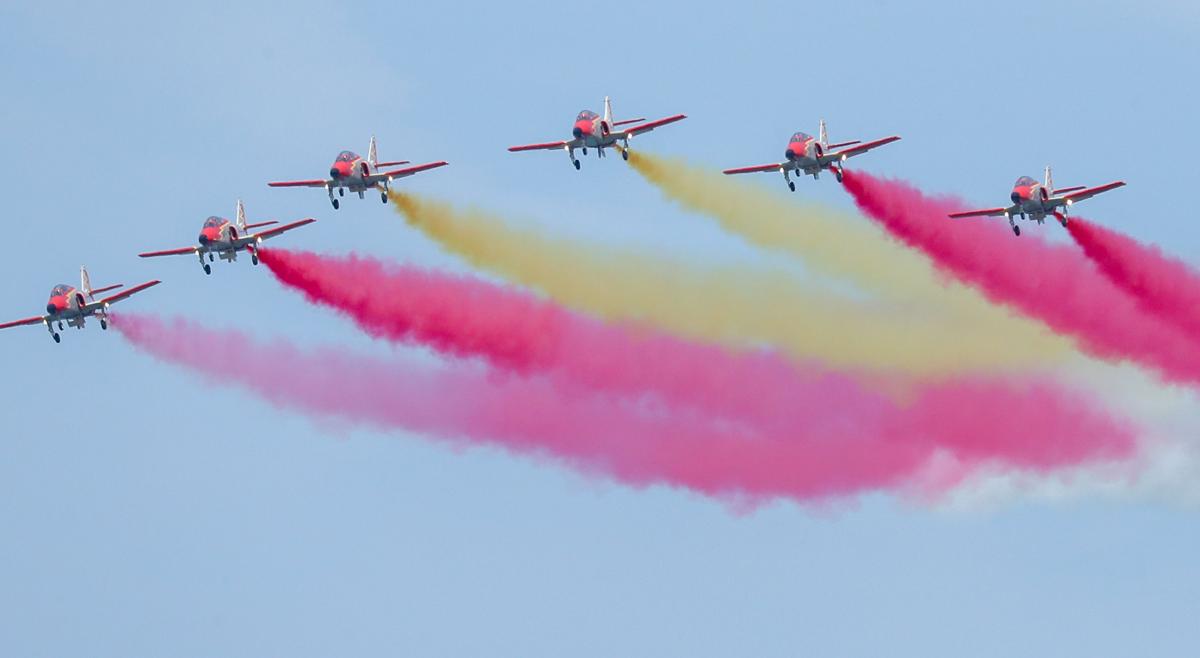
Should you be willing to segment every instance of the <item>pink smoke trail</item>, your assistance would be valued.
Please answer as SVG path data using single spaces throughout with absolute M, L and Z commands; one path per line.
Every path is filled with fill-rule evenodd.
M 903 242 L 926 253 L 939 268 L 977 287 L 990 299 L 1042 321 L 1053 330 L 1074 336 L 1081 348 L 1098 357 L 1115 361 L 1132 360 L 1152 368 L 1170 381 L 1200 383 L 1200 345 L 1166 323 L 1145 313 L 1134 299 L 1100 275 L 1090 261 L 1071 247 L 1052 245 L 1035 236 L 1014 238 L 1001 223 L 989 221 L 950 220 L 947 215 L 968 205 L 953 197 L 929 197 L 905 182 L 877 178 L 860 171 L 846 171 L 844 185 L 860 209 Z
M 1200 334 L 1200 274 L 1183 262 L 1165 255 L 1158 247 L 1143 244 L 1126 235 L 1076 217 L 1068 223 L 1068 232 L 1086 254 L 1112 282 L 1137 299 L 1144 309 L 1164 319 L 1194 336 Z
M 689 415 L 655 413 L 595 396 L 565 395 L 544 378 L 498 377 L 465 363 L 439 369 L 398 358 L 359 357 L 329 348 L 303 351 L 283 341 L 260 342 L 234 331 L 214 331 L 183 319 L 165 321 L 149 316 L 124 314 L 114 317 L 113 327 L 136 347 L 164 361 L 193 370 L 214 383 L 238 385 L 279 406 L 312 415 L 354 421 L 381 428 L 426 432 L 450 441 L 497 446 L 516 453 L 545 456 L 590 474 L 604 475 L 632 485 L 668 484 L 715 496 L 760 499 L 784 497 L 802 501 L 904 486 L 932 456 L 927 447 L 882 433 L 833 432 L 818 440 L 769 440 L 721 428 Z M 942 410 L 926 410 L 943 422 Z M 1126 447 L 1118 442 L 1109 446 L 1110 452 Z M 951 425 L 967 420 L 961 417 L 947 419 Z M 918 424 L 924 422 L 918 414 L 909 420 Z
M 306 252 L 268 250 L 261 258 L 280 281 L 301 291 L 310 300 L 345 314 L 369 334 L 395 341 L 419 341 L 452 356 L 479 356 L 500 369 L 549 376 L 559 385 L 621 397 L 655 396 L 670 408 L 711 415 L 749 427 L 759 434 L 813 442 L 830 433 L 885 433 L 903 440 L 950 452 L 969 462 L 992 459 L 1020 466 L 1048 467 L 1081 461 L 1114 448 L 1127 450 L 1132 444 L 1129 433 L 1086 402 L 1051 383 L 977 377 L 935 382 L 910 382 L 912 405 L 900 405 L 870 389 L 865 378 L 827 371 L 812 364 L 795 364 L 771 352 L 740 353 L 631 326 L 605 324 L 526 293 L 479 280 L 389 264 L 365 256 L 331 257 Z M 971 418 L 972 423 L 953 424 L 937 417 Z

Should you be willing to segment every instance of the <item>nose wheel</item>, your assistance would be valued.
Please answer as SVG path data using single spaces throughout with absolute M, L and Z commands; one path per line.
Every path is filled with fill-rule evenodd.
M 340 204 L 338 200 L 339 199 L 332 199 L 332 205 L 335 210 L 340 208 Z
M 1021 232 L 1020 228 L 1019 226 L 1014 224 L 1012 227 L 1013 231 L 1016 236 L 1020 236 Z
M 577 160 L 573 160 L 573 163 L 576 170 L 580 170 L 581 169 L 581 165 L 580 161 L 576 159 Z
M 790 191 L 794 192 L 796 188 L 794 181 L 788 181 L 788 186 Z
M 61 342 L 61 337 L 58 333 L 54 333 L 53 332 L 52 337 L 56 344 Z
M 203 269 L 206 275 L 211 275 L 211 266 L 206 263 L 203 265 Z

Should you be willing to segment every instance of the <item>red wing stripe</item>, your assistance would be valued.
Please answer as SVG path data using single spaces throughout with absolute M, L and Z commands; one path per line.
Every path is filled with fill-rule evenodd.
M 273 237 L 280 234 L 295 228 L 309 224 L 314 223 L 316 220 L 312 218 L 307 218 L 302 220 L 301 220 L 273 228 L 250 237 L 256 237 L 266 238 Z
M 1116 181 L 1103 185 L 1086 189 L 1066 195 L 1065 199 L 1072 200 L 1077 200 L 1090 197 L 1114 189 L 1121 187 L 1126 184 L 1122 181 Z
M 98 302 L 101 305 L 113 303 L 124 299 L 144 290 L 162 283 L 158 280 L 152 280 L 103 299 Z
M 403 169 L 384 172 L 378 175 L 383 177 L 392 178 L 411 175 L 423 171 L 448 165 L 448 162 L 442 161 L 437 161 Z
M 729 169 L 723 171 L 724 174 L 735 174 L 776 171 L 779 170 L 782 164 L 765 164 L 761 165 L 753 166 Z
M 960 218 L 986 216 L 1001 215 L 1005 214 L 1007 208 L 991 208 L 989 209 L 975 210 L 962 212 L 950 213 L 948 217 L 955 218 Z
M 36 316 L 6 323 L 0 324 L 0 329 L 36 324 L 44 322 L 44 316 Z
M 292 181 L 270 182 L 267 184 L 271 187 L 324 187 L 330 182 L 326 180 L 305 180 L 301 181 Z
M 149 252 L 137 254 L 143 258 L 174 255 L 193 254 L 196 252 L 197 247 L 187 247 L 175 249 Z
M 688 118 L 683 114 L 679 114 L 667 117 L 639 125 L 630 127 L 626 132 L 630 134 L 636 134 L 654 129 L 658 127 L 679 121 Z
M 826 155 L 826 157 L 835 159 L 844 156 L 848 157 L 860 154 L 875 148 L 900 140 L 900 136 L 890 136 L 885 138 L 864 143 L 846 149 L 841 151 L 837 151 Z
M 516 152 L 534 150 L 560 149 L 567 145 L 567 141 L 558 141 L 556 142 L 552 142 L 515 146 L 510 147 L 507 149 L 511 152 Z

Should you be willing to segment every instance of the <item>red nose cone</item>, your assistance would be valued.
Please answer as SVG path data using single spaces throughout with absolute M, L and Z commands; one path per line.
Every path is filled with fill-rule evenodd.
M 60 296 L 54 296 L 49 299 L 47 306 L 48 313 L 52 314 L 64 311 L 68 306 L 68 301 L 66 296 L 58 295 Z
M 351 170 L 349 162 L 335 162 L 332 166 L 330 172 L 332 178 L 343 178 L 349 176 Z
M 572 133 L 577 137 L 581 137 L 583 135 L 592 133 L 593 128 L 593 124 L 591 120 L 580 120 L 575 123 Z

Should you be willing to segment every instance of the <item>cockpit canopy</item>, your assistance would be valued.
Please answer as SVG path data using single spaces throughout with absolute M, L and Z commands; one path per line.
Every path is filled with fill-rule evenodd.
M 598 116 L 596 113 L 589 110 L 583 110 L 577 115 L 576 121 L 588 120 L 589 121 L 595 120 Z
M 336 162 L 352 162 L 360 158 L 356 153 L 347 150 L 339 153 L 336 159 Z
M 792 135 L 789 143 L 793 143 L 806 142 L 812 140 L 811 136 L 803 132 L 797 132 Z
M 1030 186 L 1038 184 L 1038 181 L 1028 176 L 1022 176 L 1018 178 L 1014 184 L 1014 187 L 1023 187 Z
M 219 228 L 228 221 L 224 218 L 216 216 L 209 216 L 205 221 L 202 228 Z
M 71 293 L 74 287 L 67 284 L 59 284 L 54 287 L 50 293 L 51 297 L 65 296 Z

